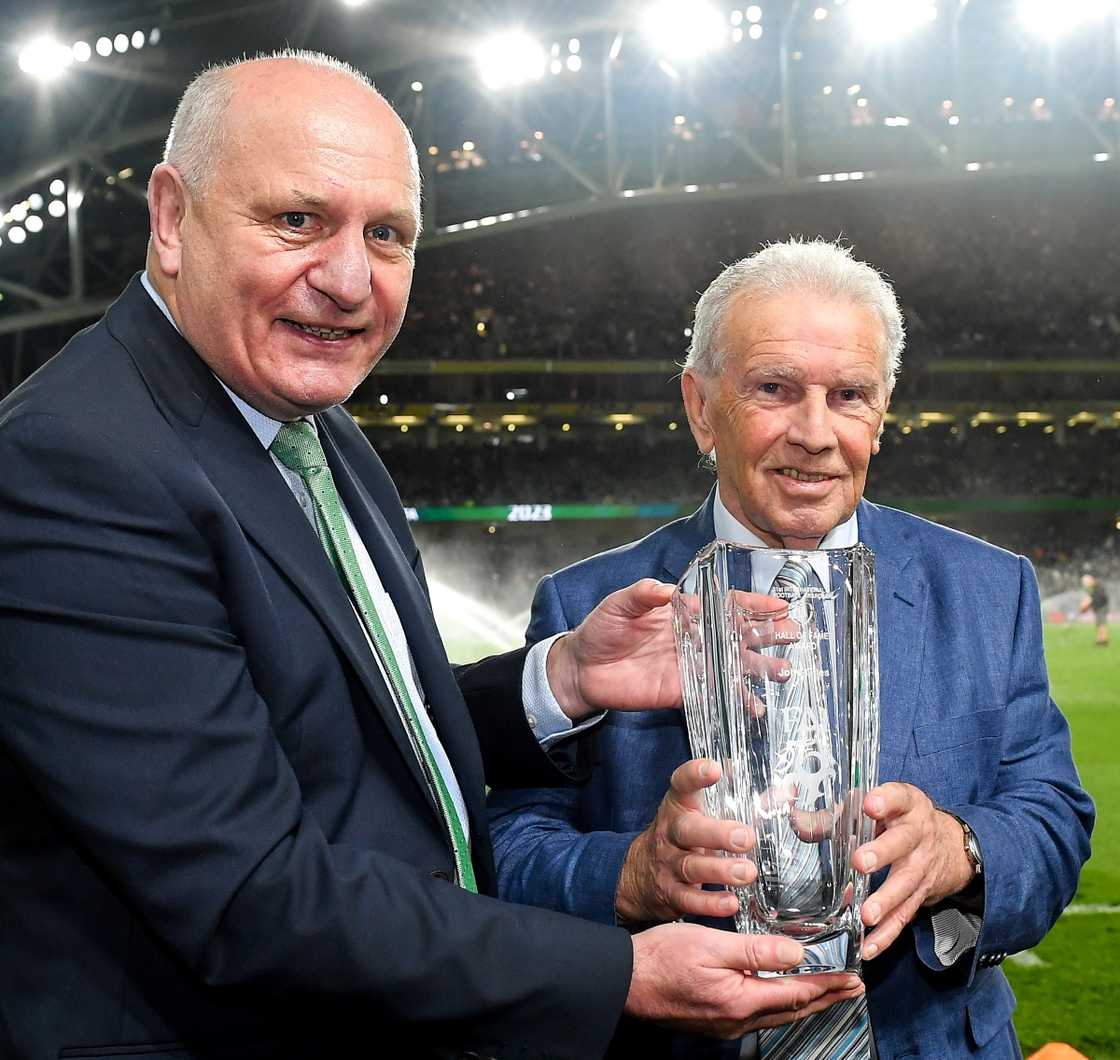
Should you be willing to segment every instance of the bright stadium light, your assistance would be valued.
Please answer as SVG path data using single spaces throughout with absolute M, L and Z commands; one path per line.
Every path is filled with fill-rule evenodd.
M 17 63 L 23 72 L 44 82 L 53 81 L 61 75 L 74 59 L 70 49 L 48 36 L 41 36 L 29 42 L 20 50 Z
M 480 77 L 486 87 L 495 90 L 540 79 L 546 68 L 546 53 L 542 46 L 527 34 L 520 31 L 511 31 L 487 39 L 476 49 L 475 58 Z
M 1116 0 L 1063 0 L 1059 3 L 1054 0 L 1020 0 L 1018 11 L 1019 21 L 1028 31 L 1038 36 L 1050 39 L 1060 38 L 1087 22 L 1103 19 L 1117 10 Z
M 865 40 L 873 44 L 886 44 L 904 37 L 916 30 L 935 21 L 937 17 L 937 4 L 928 0 L 850 0 L 848 5 L 849 16 L 857 33 Z
M 721 47 L 729 38 L 724 16 L 719 9 L 705 2 L 683 2 L 679 0 L 661 0 L 647 8 L 643 16 L 643 28 L 648 41 L 659 56 L 671 59 L 691 59 Z

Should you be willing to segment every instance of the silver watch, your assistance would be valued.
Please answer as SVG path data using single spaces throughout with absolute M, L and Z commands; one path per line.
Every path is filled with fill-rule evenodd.
M 983 872 L 983 862 L 979 843 L 974 832 L 966 821 L 958 815 L 944 809 L 944 812 L 955 819 L 962 827 L 964 839 L 964 851 L 972 869 L 973 877 L 979 877 Z

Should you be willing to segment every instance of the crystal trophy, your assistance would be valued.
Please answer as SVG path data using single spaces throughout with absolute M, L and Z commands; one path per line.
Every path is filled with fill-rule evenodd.
M 863 931 L 860 913 L 869 879 L 851 866 L 852 852 L 873 837 L 874 822 L 861 811 L 864 796 L 877 782 L 879 745 L 879 678 L 873 553 L 866 547 L 810 551 L 751 548 L 717 540 L 699 553 L 680 580 L 672 602 L 687 731 L 693 756 L 719 762 L 722 779 L 703 793 L 708 815 L 745 822 L 755 830 L 757 844 L 747 855 L 758 867 L 755 882 L 735 889 L 740 905 L 734 921 L 739 932 L 784 935 L 805 945 L 805 960 L 788 974 L 859 970 Z

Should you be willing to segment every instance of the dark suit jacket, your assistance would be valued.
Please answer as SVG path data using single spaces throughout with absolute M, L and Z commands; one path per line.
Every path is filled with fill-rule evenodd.
M 983 929 L 974 951 L 946 970 L 934 955 L 928 915 L 923 912 L 886 953 L 864 965 L 879 1059 L 1019 1056 L 1010 1020 L 1015 998 L 997 965 L 1006 955 L 1036 945 L 1074 894 L 1081 865 L 1088 855 L 1093 810 L 1072 763 L 1068 727 L 1048 693 L 1036 581 L 1028 561 L 953 530 L 863 500 L 858 509 L 860 539 L 875 551 L 881 669 L 881 781 L 906 780 L 969 822 L 980 842 L 985 865 Z M 674 768 L 690 756 L 683 719 L 676 711 L 609 715 L 600 728 L 600 763 L 585 789 L 500 791 L 491 796 L 492 825 L 502 896 L 613 923 L 614 894 L 627 846 L 653 817 Z M 605 595 L 644 576 L 676 582 L 698 550 L 714 538 L 713 494 L 694 515 L 657 530 L 645 539 L 576 564 L 541 580 L 526 639 L 531 643 L 576 624 Z M 641 1028 L 627 1028 L 642 1039 L 643 1056 L 736 1056 L 736 1048 Z
M 496 901 L 482 784 L 563 783 L 572 763 L 554 764 L 535 744 L 519 707 L 522 651 L 466 669 L 455 682 L 431 617 L 420 560 L 391 480 L 359 430 L 339 408 L 318 417 L 320 432 L 338 487 L 400 616 L 431 712 L 466 799 L 481 897 L 446 883 L 453 863 L 436 811 L 342 587 L 282 477 L 214 377 L 134 280 L 116 304 L 0 406 L 0 1056 L 170 1055 L 295 1057 L 343 1055 L 346 1036 L 359 1033 L 373 1056 L 405 1036 L 408 1056 L 446 1047 L 502 1056 L 592 1057 L 605 1048 L 630 982 L 631 947 L 625 932 Z

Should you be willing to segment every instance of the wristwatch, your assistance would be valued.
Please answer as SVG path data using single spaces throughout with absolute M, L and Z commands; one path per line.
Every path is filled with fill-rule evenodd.
M 944 810 L 947 814 L 955 819 L 962 826 L 964 841 L 964 851 L 972 869 L 973 879 L 982 875 L 983 871 L 982 857 L 979 843 L 975 834 L 967 822 L 957 814 Z

